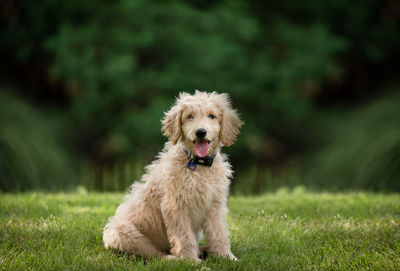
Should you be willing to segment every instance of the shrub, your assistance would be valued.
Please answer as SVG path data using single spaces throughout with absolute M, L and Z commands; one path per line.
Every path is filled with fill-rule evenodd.
M 71 152 L 66 150 L 67 143 L 63 142 L 65 134 L 69 133 L 60 122 L 61 118 L 51 111 L 41 112 L 12 95 L 0 92 L 0 191 L 20 191 L 34 189 L 43 189 L 47 190 L 57 188 L 67 187 L 76 185 L 78 181 L 76 167 L 71 158 Z
M 396 92 L 391 95 L 376 100 L 358 109 L 340 113 L 334 111 L 319 117 L 319 124 L 315 125 L 321 129 L 317 137 L 323 139 L 315 151 L 308 161 L 305 172 L 305 180 L 309 184 L 327 188 L 367 189 L 371 190 L 400 191 L 400 115 L 400 95 Z

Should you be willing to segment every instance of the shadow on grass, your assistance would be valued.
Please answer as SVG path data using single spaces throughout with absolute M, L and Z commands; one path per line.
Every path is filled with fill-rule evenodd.
M 165 258 L 157 256 L 151 257 L 145 257 L 143 256 L 130 254 L 130 253 L 117 250 L 117 249 L 110 248 L 106 250 L 110 250 L 111 251 L 120 258 L 128 259 L 129 260 L 135 262 L 142 262 L 145 266 L 149 260 L 159 259 L 160 260 L 166 260 Z M 200 259 L 204 261 L 210 258 L 210 256 L 207 251 L 202 251 L 202 252 L 200 255 Z M 177 261 L 179 261 L 179 259 L 174 260 Z M 167 260 L 170 261 L 175 261 L 173 260 Z

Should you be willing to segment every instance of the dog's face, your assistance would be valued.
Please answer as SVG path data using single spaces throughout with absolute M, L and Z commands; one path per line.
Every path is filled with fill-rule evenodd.
M 214 107 L 212 103 L 210 103 L 203 106 L 195 105 L 190 105 L 186 106 L 182 113 L 181 123 L 182 139 L 185 145 L 192 153 L 196 153 L 200 157 L 204 157 L 209 153 L 213 153 L 213 152 L 219 144 L 220 121 L 221 115 L 220 110 Z
M 165 114 L 165 118 L 162 121 L 164 134 L 168 137 L 172 144 L 176 144 L 180 139 L 190 152 L 194 153 L 201 157 L 208 155 L 212 155 L 221 144 L 228 146 L 233 145 L 242 123 L 238 117 L 236 111 L 232 109 L 229 98 L 227 94 L 208 93 L 196 91 L 195 95 L 190 95 L 186 93 L 181 93 L 175 104 L 170 111 Z

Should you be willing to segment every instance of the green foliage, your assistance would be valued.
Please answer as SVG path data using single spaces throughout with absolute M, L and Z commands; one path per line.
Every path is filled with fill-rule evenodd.
M 317 137 L 323 140 L 308 162 L 308 166 L 305 172 L 305 178 L 308 183 L 323 187 L 355 189 L 361 187 L 365 189 L 391 191 L 400 191 L 400 118 L 400 96 L 397 91 L 393 94 L 375 101 L 358 109 L 352 111 L 339 113 L 335 111 L 319 117 L 319 121 L 324 123 L 317 125 L 321 129 Z
M 105 2 L 93 1 L 62 3 L 56 11 L 51 3 L 34 7 L 28 5 L 19 7 L 30 12 L 27 15 L 43 45 L 41 49 L 51 54 L 48 80 L 62 83 L 66 92 L 71 98 L 71 109 L 83 127 L 90 123 L 90 132 L 106 136 L 107 144 L 115 136 L 122 138 L 133 148 L 145 137 L 147 145 L 159 147 L 159 119 L 179 91 L 212 90 L 230 92 L 238 106 L 244 107 L 244 118 L 252 133 L 260 137 L 286 119 L 300 118 L 309 112 L 307 98 L 292 90 L 297 85 L 318 85 L 327 78 L 335 77 L 339 68 L 334 62 L 333 55 L 345 48 L 346 41 L 332 34 L 324 25 L 319 24 L 309 27 L 295 24 L 283 19 L 276 22 L 267 29 L 261 29 L 256 19 L 251 17 L 245 3 L 217 5 L 210 10 L 198 10 L 189 5 L 178 2 L 163 3 L 147 1 L 129 1 L 121 0 L 110 5 Z M 58 13 L 51 31 L 42 33 L 47 26 L 46 22 L 36 17 L 50 13 Z M 147 129 L 133 123 L 132 119 L 141 119 L 150 110 L 153 115 L 144 119 Z M 137 153 L 141 150 L 128 148 L 110 150 L 115 154 Z M 251 117 L 255 112 L 264 112 L 269 111 L 266 121 Z M 10 22 L 10 29 L 25 27 Z
M 230 210 L 228 219 L 231 235 L 232 251 L 241 261 L 235 262 L 213 257 L 206 258 L 198 267 L 186 262 L 165 261 L 157 258 L 147 259 L 117 253 L 105 249 L 102 242 L 102 230 L 109 216 L 113 215 L 117 206 L 123 199 L 123 194 L 98 194 L 79 189 L 79 193 L 63 194 L 30 193 L 26 194 L 0 194 L 0 250 L 1 268 L 5 270 L 178 270 L 198 269 L 203 270 L 362 270 L 366 269 L 379 270 L 400 270 L 400 237 L 399 226 L 400 198 L 398 194 L 381 194 L 353 193 L 349 194 L 311 193 L 299 188 L 291 192 L 286 190 L 257 197 L 232 197 L 229 202 Z
M 1 93 L 0 99 L 0 191 L 19 191 L 31 189 L 47 189 L 58 188 L 77 185 L 76 165 L 72 163 L 70 155 L 65 149 L 61 135 L 65 134 L 59 122 L 60 118 L 54 118 L 51 111 L 47 111 L 47 115 L 26 104 L 16 97 Z
M 273 163 L 279 164 L 283 160 L 290 160 L 300 152 L 307 141 L 298 137 L 310 116 L 319 112 L 315 105 L 319 98 L 336 91 L 345 97 L 347 92 L 359 99 L 363 94 L 366 86 L 379 86 L 388 78 L 398 85 L 398 73 L 394 65 L 400 43 L 396 7 L 393 1 L 366 0 L 359 3 L 339 0 L 297 2 L 289 1 L 246 1 L 240 0 L 208 2 L 191 1 L 117 0 L 60 1 L 44 0 L 39 3 L 26 1 L 3 1 L 0 6 L 3 11 L 1 21 L 0 56 L 4 62 L 0 78 L 18 92 L 22 98 L 35 102 L 38 107 L 59 106 L 58 123 L 66 119 L 74 121 L 74 146 L 65 151 L 81 164 L 90 164 L 95 170 L 97 190 L 107 186 L 99 173 L 125 165 L 126 161 L 141 160 L 139 165 L 151 161 L 165 140 L 160 133 L 160 119 L 180 90 L 192 92 L 196 89 L 211 91 L 228 92 L 246 124 L 237 144 L 227 151 L 236 167 L 243 170 L 262 172 Z M 253 191 L 267 186 L 263 177 L 257 177 Z M 26 185 L 17 189 L 34 188 L 38 185 L 28 181 Z M 28 112 L 21 111 L 26 121 L 30 116 Z M 36 165 L 34 170 L 41 170 L 48 167 Z M 8 108 L 4 114 L 13 114 L 13 108 Z M 17 164 L 17 156 L 12 156 L 12 163 Z M 380 89 L 375 87 L 368 92 L 375 93 Z M 59 162 L 66 161 L 61 154 Z M 123 187 L 124 181 L 115 187 Z M 18 176 L 17 171 L 9 175 Z M 5 150 L 12 147 L 4 145 Z M 60 145 L 53 148 L 64 148 Z

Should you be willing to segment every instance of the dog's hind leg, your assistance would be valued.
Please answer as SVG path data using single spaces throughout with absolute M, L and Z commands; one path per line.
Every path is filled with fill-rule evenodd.
M 131 254 L 138 255 L 146 257 L 157 256 L 165 256 L 166 254 L 158 249 L 149 239 L 138 230 L 136 226 L 129 222 L 119 222 L 117 223 L 113 222 L 106 225 L 103 234 L 103 240 L 106 248 L 111 248 Z

